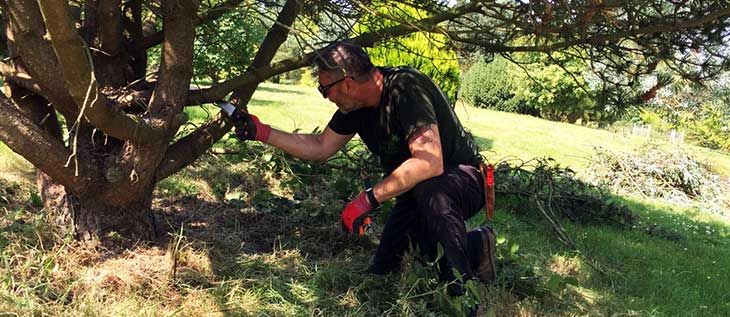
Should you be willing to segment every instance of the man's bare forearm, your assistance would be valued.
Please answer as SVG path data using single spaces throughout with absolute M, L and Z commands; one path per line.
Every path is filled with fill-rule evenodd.
M 419 183 L 425 180 L 442 174 L 442 169 L 437 167 L 441 166 L 420 158 L 412 157 L 404 162 L 389 175 L 373 187 L 373 192 L 376 198 L 379 202 L 383 202 L 409 191 Z
M 328 126 L 319 134 L 303 134 L 283 132 L 279 130 L 273 129 L 267 141 L 267 143 L 280 149 L 298 158 L 306 160 L 313 160 L 323 162 L 332 156 L 350 140 L 355 135 L 342 135 L 335 132 Z
M 288 133 L 273 129 L 267 143 L 280 149 L 298 158 L 306 160 L 323 161 L 329 158 L 325 152 L 322 145 L 320 134 L 308 134 Z
M 406 160 L 384 179 L 373 188 L 373 192 L 377 201 L 382 202 L 409 191 L 419 183 L 430 178 L 443 174 L 443 157 L 438 128 L 436 124 L 431 124 L 420 129 L 408 140 L 409 150 L 411 151 L 412 157 Z

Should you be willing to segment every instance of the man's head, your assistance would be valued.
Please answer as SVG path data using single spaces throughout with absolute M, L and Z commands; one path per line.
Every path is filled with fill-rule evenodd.
M 367 105 L 365 99 L 367 93 L 365 89 L 371 80 L 375 68 L 366 52 L 360 46 L 346 42 L 336 42 L 319 51 L 314 60 L 314 66 L 316 67 L 319 78 L 319 90 L 322 95 L 336 104 L 342 112 L 346 113 Z

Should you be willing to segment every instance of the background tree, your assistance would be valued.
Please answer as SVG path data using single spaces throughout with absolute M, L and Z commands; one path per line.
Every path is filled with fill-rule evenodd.
M 469 68 L 463 79 L 461 91 L 461 96 L 467 102 L 478 107 L 489 108 L 497 110 L 527 114 L 551 120 L 564 121 L 573 123 L 580 119 L 584 122 L 589 119 L 597 119 L 597 113 L 601 113 L 592 97 L 593 91 L 582 77 L 589 71 L 582 61 L 567 62 L 563 65 L 545 64 L 544 60 L 530 52 L 530 56 L 516 56 L 511 61 L 499 56 L 488 63 L 478 58 L 477 62 Z
M 538 116 L 547 119 L 574 123 L 580 119 L 584 122 L 589 119 L 599 119 L 591 113 L 599 113 L 603 112 L 593 99 L 593 91 L 586 83 L 584 76 L 588 73 L 588 69 L 582 60 L 571 60 L 565 59 L 560 65 L 547 63 L 550 59 L 542 59 L 538 56 L 529 56 L 527 57 L 515 57 L 521 67 L 517 69 L 513 68 L 511 75 L 514 81 L 518 83 L 515 88 L 516 97 L 524 102 L 528 108 L 536 110 Z M 526 55 L 535 55 L 533 52 Z M 550 54 L 553 56 L 562 54 Z
M 198 79 L 210 79 L 214 84 L 227 79 L 241 75 L 252 60 L 260 43 L 266 32 L 266 25 L 259 18 L 259 14 L 250 4 L 236 7 L 225 13 L 219 18 L 196 28 L 196 39 L 194 45 L 195 52 L 193 62 L 194 76 Z
M 679 80 L 672 83 L 657 94 L 656 98 L 652 99 L 641 113 L 637 115 L 639 121 L 645 124 L 650 124 L 655 131 L 662 133 L 666 133 L 673 129 L 684 132 L 686 141 L 708 148 L 730 151 L 730 85 L 727 74 L 715 80 L 710 81 L 703 85 L 698 85 Z
M 452 103 L 456 100 L 460 74 L 460 70 L 456 51 L 451 48 L 447 37 L 443 34 L 421 31 L 397 38 L 383 41 L 377 46 L 367 50 L 375 65 L 402 66 L 408 66 L 416 68 L 433 79 Z M 355 35 L 394 26 L 402 21 L 417 20 L 427 17 L 428 13 L 417 4 L 408 4 L 376 1 L 368 4 L 368 9 L 378 14 L 360 20 L 355 27 Z
M 533 107 L 528 106 L 524 99 L 517 95 L 517 90 L 520 85 L 528 85 L 524 82 L 518 81 L 514 74 L 523 71 L 506 59 L 499 56 L 487 63 L 477 56 L 477 62 L 471 65 L 462 78 L 459 96 L 466 102 L 476 107 L 492 109 L 500 111 L 520 113 L 521 114 L 539 115 L 539 110 Z
M 424 11 L 424 18 L 394 18 L 375 12 L 357 0 L 320 1 L 302 0 L 244 2 L 240 0 L 201 2 L 190 0 L 87 0 L 78 5 L 56 0 L 0 0 L 8 54 L 0 66 L 0 71 L 7 86 L 0 100 L 0 140 L 37 167 L 40 192 L 47 209 L 58 216 L 59 224 L 71 229 L 80 239 L 93 239 L 114 232 L 133 240 L 154 238 L 154 218 L 150 210 L 152 191 L 158 182 L 191 163 L 229 130 L 232 124 L 220 113 L 190 133 L 177 135 L 186 118 L 182 109 L 222 99 L 230 93 L 231 102 L 244 109 L 259 83 L 273 76 L 310 65 L 317 49 L 333 40 L 347 38 L 368 48 L 388 39 L 419 32 L 444 34 L 452 45 L 489 54 L 523 52 L 551 53 L 561 51 L 573 58 L 588 61 L 607 87 L 632 87 L 642 76 L 651 75 L 659 62 L 679 75 L 696 81 L 714 76 L 729 66 L 726 56 L 730 7 L 722 1 L 671 2 L 667 1 L 472 1 L 452 8 L 441 2 L 417 1 L 417 8 Z M 242 74 L 193 92 L 189 88 L 194 69 L 196 29 L 241 6 L 251 6 L 268 27 L 266 34 L 256 47 L 254 56 Z M 349 38 L 356 22 L 372 14 L 397 23 Z M 290 34 L 300 40 L 304 54 L 272 63 L 275 53 Z M 630 97 L 647 93 L 639 91 L 628 94 L 605 94 L 617 107 L 629 105 Z M 316 32 L 292 29 L 295 20 L 305 17 L 318 27 Z M 158 69 L 149 69 L 148 50 L 159 45 Z M 567 61 L 557 58 L 553 62 L 560 66 Z M 239 37 L 249 36 L 246 30 L 239 30 Z

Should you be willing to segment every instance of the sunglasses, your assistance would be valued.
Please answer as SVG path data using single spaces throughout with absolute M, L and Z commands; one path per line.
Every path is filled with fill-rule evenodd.
M 324 86 L 320 84 L 317 89 L 321 93 L 324 98 L 327 98 L 328 90 L 338 83 L 351 76 L 345 76 L 329 84 L 325 85 Z

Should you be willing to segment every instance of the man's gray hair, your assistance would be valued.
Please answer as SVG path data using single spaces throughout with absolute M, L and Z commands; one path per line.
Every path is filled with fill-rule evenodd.
M 361 81 L 366 80 L 368 75 L 373 71 L 374 67 L 368 55 L 361 46 L 348 42 L 340 41 L 331 44 L 317 52 L 317 55 L 314 59 L 314 65 L 319 71 L 334 72 L 342 72 L 344 75 L 353 77 L 357 81 Z

